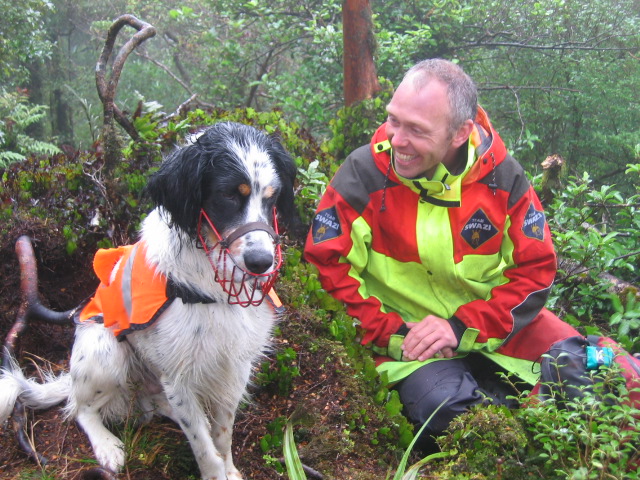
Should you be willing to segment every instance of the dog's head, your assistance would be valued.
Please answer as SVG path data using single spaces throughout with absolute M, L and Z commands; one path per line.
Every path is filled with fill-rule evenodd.
M 287 225 L 293 217 L 293 186 L 296 170 L 293 160 L 277 140 L 250 126 L 229 122 L 222 122 L 193 135 L 185 146 L 176 149 L 150 178 L 147 189 L 156 205 L 160 207 L 168 223 L 174 228 L 180 229 L 194 239 L 202 242 L 215 268 L 223 268 L 219 276 L 233 275 L 228 270 L 233 269 L 236 282 L 241 281 L 242 272 L 255 275 L 267 275 L 277 267 L 276 213 L 282 224 Z M 219 262 L 226 261 L 227 252 L 241 272 L 227 265 L 221 266 Z

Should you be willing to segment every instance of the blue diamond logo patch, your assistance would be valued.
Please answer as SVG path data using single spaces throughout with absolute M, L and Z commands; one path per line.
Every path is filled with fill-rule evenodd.
M 492 238 L 498 233 L 498 229 L 493 224 L 482 209 L 478 209 L 471 217 L 464 226 L 461 231 L 461 235 L 472 248 L 476 249 Z
M 537 210 L 532 203 L 531 203 L 526 214 L 522 228 L 524 235 L 530 238 L 543 241 L 544 239 L 545 216 L 543 211 Z
M 312 226 L 312 235 L 313 243 L 316 244 L 339 237 L 343 234 L 341 227 L 340 221 L 336 211 L 335 207 L 331 207 L 318 212 L 314 218 Z

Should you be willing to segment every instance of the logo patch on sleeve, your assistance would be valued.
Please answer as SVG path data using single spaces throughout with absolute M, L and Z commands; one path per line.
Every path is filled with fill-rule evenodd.
M 544 239 L 545 216 L 543 211 L 536 210 L 532 202 L 531 203 L 526 214 L 522 228 L 524 235 L 530 238 L 543 241 Z
M 313 221 L 312 228 L 312 233 L 313 243 L 316 244 L 339 237 L 343 234 L 341 227 L 340 221 L 336 211 L 335 207 L 330 207 L 317 213 Z
M 496 235 L 498 230 L 489 219 L 482 209 L 478 209 L 471 217 L 464 226 L 461 231 L 461 235 L 471 247 L 475 249 L 479 247 Z

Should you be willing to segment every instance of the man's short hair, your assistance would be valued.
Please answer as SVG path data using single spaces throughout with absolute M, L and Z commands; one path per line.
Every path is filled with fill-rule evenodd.
M 477 88 L 474 82 L 463 70 L 459 65 L 447 60 L 437 58 L 424 60 L 411 67 L 405 74 L 403 81 L 411 77 L 416 88 L 420 89 L 434 78 L 446 84 L 451 114 L 449 129 L 452 136 L 467 119 L 475 120 L 477 112 Z

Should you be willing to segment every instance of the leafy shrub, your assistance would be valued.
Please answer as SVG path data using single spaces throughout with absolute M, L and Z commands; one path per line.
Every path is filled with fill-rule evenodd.
M 473 408 L 471 412 L 461 415 L 452 421 L 446 434 L 437 439 L 442 451 L 455 451 L 456 453 L 443 469 L 439 470 L 438 474 L 440 479 L 469 478 L 500 478 L 515 480 L 530 478 L 531 470 L 524 465 L 527 455 L 528 439 L 525 431 L 512 412 L 503 406 L 484 406 Z M 468 475 L 473 472 L 477 475 L 473 477 Z
M 555 398 L 518 411 L 518 418 L 529 433 L 531 444 L 528 463 L 539 466 L 543 479 L 636 479 L 640 477 L 636 469 L 640 463 L 640 410 L 629 403 L 629 394 L 616 366 L 602 371 L 595 377 L 596 381 L 592 392 L 586 392 L 583 397 L 568 402 L 563 398 Z M 559 401 L 566 402 L 566 409 L 557 407 Z
M 547 306 L 556 311 L 565 319 L 576 326 L 589 326 L 615 336 L 627 350 L 634 351 L 640 348 L 640 327 L 638 319 L 638 309 L 640 274 L 638 259 L 640 255 L 640 197 L 638 193 L 626 196 L 613 186 L 595 186 L 586 172 L 581 178 L 570 177 L 562 188 L 558 190 L 552 203 L 546 208 L 547 215 L 559 261 L 559 268 L 555 283 Z M 628 175 L 638 175 L 639 166 L 628 165 Z M 614 290 L 614 281 L 626 286 L 621 290 Z
M 324 144 L 324 148 L 337 159 L 342 160 L 352 151 L 361 146 L 369 143 L 373 134 L 376 130 L 386 119 L 386 112 L 385 107 L 390 100 L 394 90 L 392 83 L 385 79 L 380 78 L 381 90 L 370 99 L 366 99 L 351 106 L 340 109 L 337 113 L 337 118 L 330 121 L 332 133 L 332 138 Z
M 296 364 L 297 358 L 297 353 L 292 347 L 287 347 L 275 353 L 275 359 L 263 361 L 260 372 L 257 375 L 256 382 L 263 387 L 267 387 L 273 384 L 276 388 L 278 394 L 282 396 L 288 395 L 292 387 L 293 379 L 301 374 Z
M 512 411 L 500 406 L 477 406 L 453 420 L 445 434 L 437 439 L 442 451 L 451 453 L 445 460 L 431 463 L 422 478 L 445 480 L 497 479 L 520 480 L 531 478 L 543 478 L 547 480 L 591 480 L 610 479 L 627 480 L 640 478 L 637 468 L 640 463 L 640 411 L 630 405 L 629 396 L 617 367 L 603 368 L 594 378 L 593 391 L 584 391 L 584 397 L 568 401 L 557 394 L 546 401 L 538 401 L 525 392 L 519 396 L 523 407 Z

